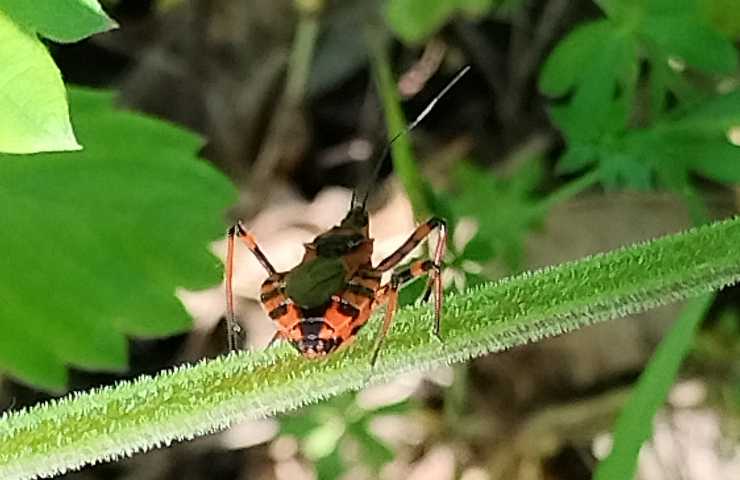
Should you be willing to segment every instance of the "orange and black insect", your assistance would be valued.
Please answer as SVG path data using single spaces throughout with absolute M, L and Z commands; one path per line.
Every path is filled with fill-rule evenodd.
M 235 319 L 232 284 L 235 238 L 239 239 L 252 252 L 269 275 L 261 287 L 260 300 L 269 317 L 276 322 L 277 331 L 271 343 L 279 339 L 286 339 L 304 356 L 310 358 L 322 357 L 352 342 L 361 328 L 365 325 L 374 309 L 382 305 L 386 306 L 384 319 L 372 359 L 374 365 L 382 342 L 391 325 L 397 305 L 399 288 L 405 283 L 424 274 L 429 276 L 426 298 L 433 292 L 435 319 L 434 332 L 439 337 L 442 303 L 441 262 L 445 250 L 447 234 L 445 220 L 435 217 L 420 225 L 398 249 L 375 266 L 372 265 L 373 240 L 369 235 L 369 220 L 366 205 L 370 190 L 368 186 L 361 202 L 353 193 L 350 210 L 340 224 L 321 234 L 305 245 L 305 253 L 300 263 L 288 272 L 277 272 L 257 244 L 252 234 L 239 222 L 228 230 L 226 268 L 227 317 L 230 349 L 236 349 L 238 326 Z M 383 273 L 392 270 L 421 242 L 435 229 L 440 233 L 432 260 L 417 260 L 408 267 L 394 272 L 387 284 L 380 284 Z M 429 113 L 436 103 L 470 68 L 466 67 L 435 97 L 414 122 L 387 143 L 379 159 L 372 178 L 376 177 L 382 161 L 394 140 L 413 129 Z

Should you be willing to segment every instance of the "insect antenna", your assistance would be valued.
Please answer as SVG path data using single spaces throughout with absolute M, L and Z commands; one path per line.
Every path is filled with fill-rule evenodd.
M 436 105 L 449 91 L 470 69 L 470 65 L 467 65 L 459 71 L 449 83 L 432 99 L 418 116 L 409 124 L 391 138 L 385 142 L 384 146 L 375 164 L 371 175 L 365 183 L 365 191 L 363 196 L 361 205 L 363 209 L 366 209 L 367 202 L 373 186 L 376 182 L 380 174 L 385 159 L 395 141 L 401 137 L 409 133 L 419 125 L 428 115 Z M 357 189 L 352 193 L 351 207 L 354 208 L 357 198 Z

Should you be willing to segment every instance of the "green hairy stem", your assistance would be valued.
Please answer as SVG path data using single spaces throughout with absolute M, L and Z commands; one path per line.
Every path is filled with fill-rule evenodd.
M 0 421 L 0 479 L 46 477 L 90 464 L 110 460 L 181 440 L 221 430 L 236 422 L 276 414 L 344 392 L 385 381 L 401 373 L 447 365 L 576 329 L 586 325 L 631 314 L 724 287 L 740 279 L 740 220 L 733 219 L 573 262 L 506 279 L 445 298 L 441 342 L 432 333 L 433 314 L 428 304 L 400 310 L 375 367 L 371 369 L 370 358 L 379 321 L 364 330 L 353 346 L 319 361 L 307 361 L 286 345 L 260 352 L 243 352 L 174 369 L 115 386 L 73 395 L 19 412 L 6 413 Z

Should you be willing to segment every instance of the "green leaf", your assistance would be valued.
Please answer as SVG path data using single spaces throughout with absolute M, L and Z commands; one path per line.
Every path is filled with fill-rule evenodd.
M 399 294 L 398 305 L 403 306 L 410 305 L 419 300 L 426 290 L 427 286 L 427 278 L 419 277 L 403 287 Z
M 398 37 L 408 44 L 422 41 L 442 27 L 453 13 L 457 5 L 457 0 L 442 0 L 431 2 L 427 0 L 390 0 L 387 7 L 386 16 L 388 24 Z
M 602 163 L 599 169 L 602 181 L 605 186 L 613 189 L 620 188 L 633 189 L 639 191 L 645 191 L 655 188 L 656 180 L 654 176 L 654 165 L 650 158 L 638 157 L 636 158 L 618 151 L 612 151 L 602 156 Z M 679 169 L 680 177 L 684 178 L 682 169 Z
M 740 280 L 740 218 L 716 223 L 600 255 L 491 283 L 446 298 L 442 328 L 443 344 L 433 334 L 428 306 L 400 309 L 375 367 L 370 365 L 378 319 L 374 319 L 352 346 L 321 361 L 307 361 L 286 344 L 261 352 L 244 352 L 173 369 L 153 377 L 146 377 L 36 406 L 20 412 L 6 412 L 0 420 L 0 478 L 11 479 L 57 474 L 95 462 L 105 461 L 223 429 L 236 422 L 278 413 L 371 384 L 382 383 L 404 372 L 430 369 L 571 331 L 594 323 L 639 312 L 685 298 L 697 296 Z
M 65 43 L 78 41 L 94 34 L 106 31 L 117 27 L 117 23 L 107 16 L 97 0 L 0 0 L 0 11 L 3 11 L 16 22 L 26 28 L 54 41 Z
M 542 93 L 555 97 L 564 95 L 579 84 L 584 74 L 584 68 L 605 48 L 613 34 L 613 24 L 607 20 L 599 20 L 579 25 L 566 35 L 564 39 L 560 41 L 546 60 L 539 78 L 539 88 Z
M 0 152 L 13 153 L 29 153 L 76 150 L 80 149 L 70 124 L 65 91 L 60 73 L 37 34 L 59 42 L 74 42 L 93 34 L 111 29 L 117 26 L 103 11 L 97 0 L 0 0 L 0 66 L 0 119 Z
M 488 13 L 499 1 L 497 0 L 457 0 L 458 8 L 465 14 L 472 17 L 479 17 Z
M 604 12 L 609 18 L 622 25 L 633 25 L 639 20 L 644 4 L 644 0 L 595 0 L 595 2 Z
M 740 89 L 726 94 L 712 96 L 694 104 L 685 106 L 664 123 L 657 128 L 664 130 L 680 130 L 686 133 L 696 132 L 706 135 L 716 136 L 720 133 L 724 138 L 729 128 L 740 125 Z
M 679 57 L 693 67 L 712 73 L 732 73 L 737 67 L 737 53 L 733 45 L 706 21 L 696 0 L 672 0 L 624 1 L 601 0 L 597 2 L 610 18 L 579 26 L 558 44 L 543 68 L 539 85 L 544 93 L 554 96 L 570 95 L 564 103 L 551 107 L 551 117 L 567 139 L 567 148 L 557 165 L 560 172 L 572 173 L 596 163 L 606 185 L 642 189 L 654 187 L 656 180 L 664 186 L 681 189 L 689 184 L 691 171 L 719 181 L 733 182 L 737 180 L 735 151 L 725 138 L 728 124 L 722 132 L 710 115 L 701 115 L 702 121 L 693 122 L 695 130 L 680 127 L 680 117 L 687 114 L 682 104 L 694 104 L 700 97 L 683 76 L 667 67 L 668 58 Z M 638 69 L 639 51 L 651 62 L 649 82 L 649 119 L 659 122 L 641 129 L 630 129 Z M 670 91 L 681 103 L 675 111 L 666 113 Z M 732 102 L 733 113 L 726 106 L 720 119 L 737 118 L 738 107 Z
M 408 125 L 400 104 L 399 95 L 383 43 L 378 37 L 370 37 L 371 58 L 374 74 L 383 105 L 388 131 L 389 140 L 395 137 L 396 133 L 404 131 Z M 410 140 L 408 135 L 400 135 L 391 146 L 391 150 L 394 169 L 402 183 L 411 203 L 415 216 L 420 217 L 428 214 L 428 198 L 426 182 L 421 174 L 414 155 Z
M 467 163 L 460 164 L 455 173 L 455 184 L 461 187 L 459 193 L 453 197 L 450 206 L 453 212 L 453 218 L 472 217 L 477 220 L 479 228 L 475 236 L 466 246 L 460 258 L 481 262 L 491 258 L 490 254 L 497 254 L 508 267 L 515 271 L 520 268 L 523 254 L 522 246 L 524 237 L 542 217 L 544 213 L 538 206 L 532 192 L 539 184 L 542 177 L 542 164 L 537 158 L 525 163 L 507 179 L 499 178 L 491 172 Z
M 630 0 L 630 2 L 635 3 L 644 9 L 646 15 L 655 16 L 664 15 L 695 14 L 699 14 L 699 0 Z
M 728 130 L 735 125 L 740 125 L 740 90 L 729 94 L 714 96 L 700 103 L 687 107 L 649 128 L 630 132 L 614 147 L 618 152 L 654 170 L 666 186 L 682 185 L 692 172 L 720 182 L 735 183 L 740 180 L 740 147 L 731 144 L 727 137 Z M 605 164 L 615 161 L 613 156 L 605 156 L 604 160 Z
M 729 37 L 734 40 L 740 39 L 740 10 L 736 8 L 737 6 L 736 0 L 704 0 L 702 3 L 707 17 L 711 20 L 712 25 Z
M 568 142 L 567 158 L 559 168 L 563 171 L 574 171 L 596 161 L 595 152 L 590 145 L 599 142 L 606 136 L 623 131 L 626 127 L 631 111 L 637 76 L 637 46 L 634 37 L 610 20 L 600 20 L 578 26 L 559 43 L 546 61 L 539 79 L 539 88 L 543 93 L 553 96 L 571 95 L 565 103 L 551 107 L 550 112 L 553 121 L 562 131 Z
M 637 62 L 637 47 L 633 37 L 618 31 L 610 31 L 606 40 L 597 51 L 592 52 L 593 56 L 578 67 L 580 72 L 576 80 L 575 90 L 569 102 L 562 106 L 553 106 L 550 111 L 553 120 L 565 134 L 569 141 L 578 142 L 591 142 L 600 140 L 604 135 L 625 130 L 632 107 L 632 100 L 636 82 Z
M 386 20 L 389 26 L 400 39 L 406 43 L 420 43 L 441 29 L 456 13 L 460 12 L 469 16 L 477 17 L 488 13 L 495 4 L 495 0 L 389 0 L 386 9 Z
M 65 90 L 60 73 L 44 46 L 33 33 L 20 27 L 0 10 L 0 94 L 0 152 L 15 153 L 30 153 L 57 150 L 77 150 L 81 148 L 76 141 L 69 121 Z
M 594 143 L 575 144 L 569 148 L 559 162 L 560 171 L 574 171 L 597 161 L 603 182 L 609 186 L 625 186 L 636 189 L 652 188 L 656 182 L 661 185 L 678 191 L 689 185 L 691 174 L 697 174 L 713 180 L 732 184 L 740 181 L 740 147 L 731 144 L 727 136 L 730 128 L 740 124 L 740 90 L 729 94 L 714 96 L 697 103 L 679 108 L 647 128 L 629 130 L 621 135 Z
M 737 51 L 731 42 L 695 15 L 680 15 L 648 16 L 643 20 L 640 30 L 643 35 L 657 46 L 667 56 L 679 57 L 689 65 L 701 70 L 712 73 L 731 73 L 738 67 Z
M 740 147 L 733 145 L 728 142 L 721 143 L 721 140 L 710 146 L 703 144 L 694 145 L 694 152 L 686 152 L 694 158 L 691 164 L 692 170 L 703 177 L 719 182 L 729 184 L 736 184 L 740 183 Z
M 30 157 L 0 155 L 0 215 L 3 227 L 0 248 L 0 299 L 0 330 L 4 342 L 27 346 L 23 351 L 0 351 L 0 368 L 25 381 L 48 389 L 64 389 L 64 366 L 118 371 L 126 368 L 126 335 L 161 336 L 189 330 L 191 321 L 174 294 L 177 287 L 201 288 L 220 280 L 215 258 L 207 251 L 208 242 L 223 233 L 223 212 L 234 196 L 229 182 L 212 167 L 195 157 L 202 143 L 197 137 L 177 127 L 147 117 L 113 108 L 111 94 L 74 88 L 70 96 L 75 127 L 87 148 L 79 153 L 40 154 Z
M 616 422 L 612 452 L 597 468 L 594 476 L 594 480 L 629 479 L 634 477 L 639 452 L 642 445 L 652 434 L 653 418 L 656 412 L 664 403 L 670 388 L 674 383 L 680 367 L 693 342 L 695 331 L 711 305 L 714 295 L 707 295 L 691 300 L 686 306 L 670 331 L 658 347 L 639 379 L 635 389 Z

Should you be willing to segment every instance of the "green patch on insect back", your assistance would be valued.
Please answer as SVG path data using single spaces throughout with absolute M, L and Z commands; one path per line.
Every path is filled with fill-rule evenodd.
M 307 308 L 317 307 L 329 301 L 332 295 L 342 290 L 346 284 L 344 265 L 341 258 L 332 258 L 319 257 L 298 266 L 289 273 L 286 278 L 287 282 L 286 289 L 287 296 L 301 306 Z

